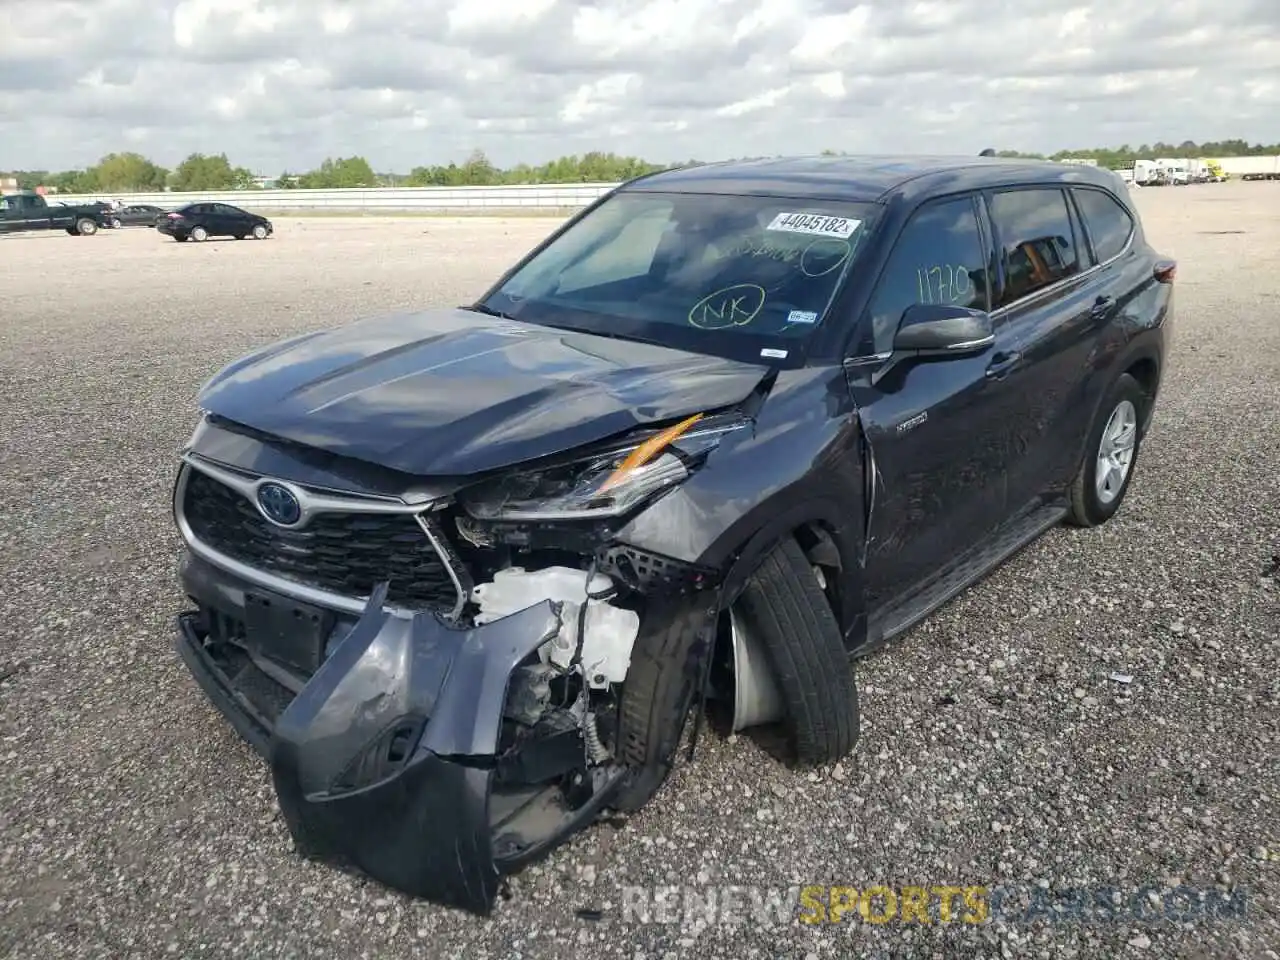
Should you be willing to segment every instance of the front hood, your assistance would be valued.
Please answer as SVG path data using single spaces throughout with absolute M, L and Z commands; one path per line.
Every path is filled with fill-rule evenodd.
M 504 320 L 460 309 L 440 309 L 419 313 L 382 317 L 276 344 L 231 363 L 205 385 L 198 401 L 206 411 L 280 438 L 416 475 L 458 476 L 482 472 L 571 449 L 630 429 L 741 402 L 767 374 L 765 367 L 634 342 Z

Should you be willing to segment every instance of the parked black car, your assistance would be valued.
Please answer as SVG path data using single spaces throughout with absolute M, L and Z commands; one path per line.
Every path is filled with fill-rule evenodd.
M 155 226 L 167 214 L 164 208 L 149 204 L 131 204 L 114 210 L 110 212 L 111 226 L 116 229 L 133 226 L 141 226 L 150 227 Z
M 860 716 L 850 659 L 903 632 L 1054 524 L 1104 524 L 1123 502 L 1164 374 L 1176 265 L 1151 248 L 1120 178 L 1093 167 L 990 158 L 822 158 L 723 163 L 660 173 L 629 182 L 571 219 L 471 305 L 376 319 L 271 345 L 228 365 L 201 390 L 202 416 L 177 472 L 173 510 L 186 546 L 180 578 L 192 608 L 178 616 L 177 649 L 212 701 L 269 761 L 283 814 L 301 851 L 350 863 L 399 890 L 486 913 L 504 874 L 548 850 L 608 808 L 635 810 L 665 782 L 690 708 L 715 700 L 732 730 L 772 724 L 799 762 L 833 762 L 855 747 Z
M 211 237 L 232 237 L 239 240 L 251 235 L 256 239 L 265 239 L 273 234 L 273 226 L 269 219 L 228 204 L 219 202 L 201 202 L 189 204 L 155 219 L 156 229 L 180 242 L 188 240 L 203 241 Z
M 28 232 L 60 229 L 73 236 L 90 236 L 109 224 L 106 205 L 99 203 L 79 205 L 70 205 L 62 203 L 49 204 L 44 197 L 34 192 L 25 191 L 0 197 L 0 233 Z

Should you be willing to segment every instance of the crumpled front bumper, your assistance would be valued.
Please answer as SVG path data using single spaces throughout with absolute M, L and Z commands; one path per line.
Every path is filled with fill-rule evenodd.
M 443 904 L 483 914 L 490 912 L 501 883 L 490 827 L 490 803 L 507 685 L 510 672 L 559 630 L 559 613 L 549 600 L 472 630 L 455 629 L 428 612 L 409 617 L 384 611 L 385 589 L 380 589 L 323 661 L 275 717 L 237 684 L 234 671 L 210 652 L 206 611 L 179 614 L 176 648 L 211 701 L 269 764 L 280 807 L 301 854 L 348 865 L 393 888 Z M 183 577 L 188 593 L 234 614 L 252 587 L 200 561 L 189 559 Z

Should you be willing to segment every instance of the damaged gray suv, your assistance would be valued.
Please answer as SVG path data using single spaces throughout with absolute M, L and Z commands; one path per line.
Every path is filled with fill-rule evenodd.
M 728 730 L 770 729 L 786 760 L 831 763 L 855 748 L 860 722 L 851 658 L 902 632 L 1055 523 L 1103 524 L 1123 501 L 1162 376 L 1176 265 L 1153 252 L 1118 177 L 1095 168 L 981 158 L 819 158 L 718 164 L 660 173 L 623 184 L 556 230 L 473 304 L 373 319 L 266 347 L 223 368 L 200 391 L 201 419 L 183 455 L 173 495 L 188 608 L 178 616 L 177 650 L 208 696 L 268 762 L 281 809 L 302 854 L 352 866 L 397 890 L 486 913 L 507 874 L 611 810 L 636 810 L 665 783 L 690 715 L 696 727 L 710 705 Z

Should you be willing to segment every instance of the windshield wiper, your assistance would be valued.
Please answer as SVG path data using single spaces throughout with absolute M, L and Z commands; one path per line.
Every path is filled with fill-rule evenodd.
M 502 319 L 514 321 L 514 317 L 490 307 L 486 304 L 481 302 L 460 307 L 460 309 L 476 312 L 489 316 Z

